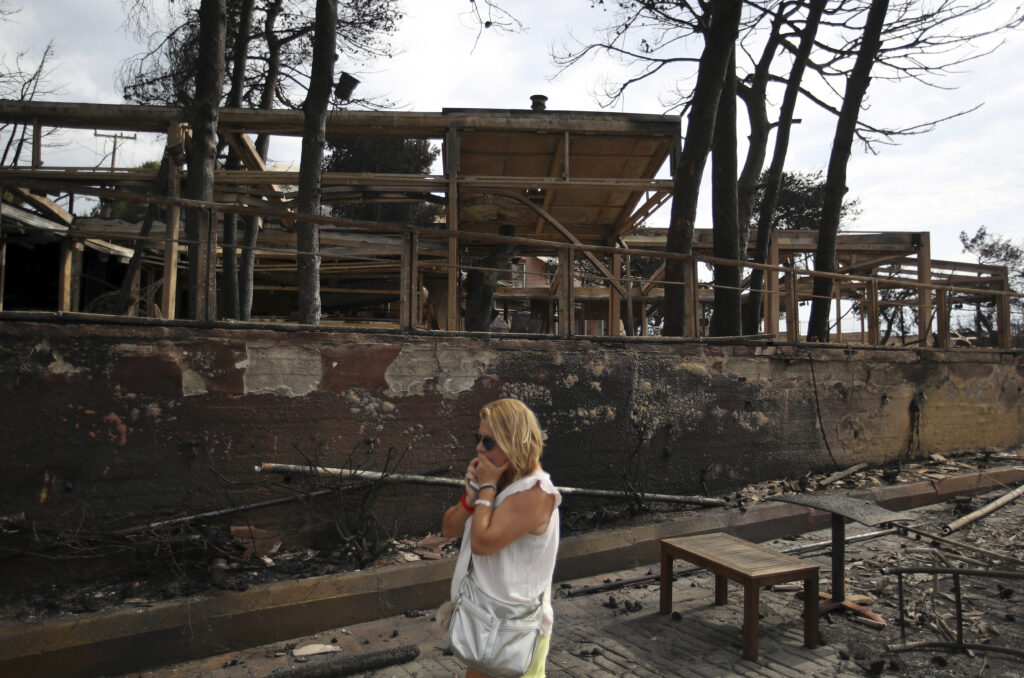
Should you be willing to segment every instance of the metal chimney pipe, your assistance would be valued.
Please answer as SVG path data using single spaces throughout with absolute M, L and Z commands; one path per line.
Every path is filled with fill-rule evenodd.
M 530 95 L 531 105 L 531 109 L 534 111 L 542 111 L 546 109 L 546 102 L 548 98 L 547 96 L 540 94 Z

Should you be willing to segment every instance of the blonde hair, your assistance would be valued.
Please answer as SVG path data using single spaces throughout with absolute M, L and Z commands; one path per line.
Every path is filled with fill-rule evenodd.
M 542 453 L 543 439 L 538 421 L 534 413 L 519 399 L 505 398 L 494 401 L 482 407 L 479 413 L 480 419 L 488 422 L 495 440 L 509 459 L 513 470 L 513 480 L 521 478 L 534 470 L 538 465 Z

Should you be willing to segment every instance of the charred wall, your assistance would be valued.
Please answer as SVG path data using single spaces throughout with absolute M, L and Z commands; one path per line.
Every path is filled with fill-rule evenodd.
M 957 450 L 1018 445 L 1024 442 L 1021 393 L 1024 386 L 1024 356 L 1015 352 L 852 349 L 764 344 L 720 345 L 693 342 L 494 339 L 266 328 L 190 327 L 179 324 L 85 324 L 34 317 L 0 321 L 0 515 L 24 514 L 36 526 L 70 531 L 129 528 L 155 520 L 250 503 L 311 487 L 310 480 L 261 476 L 252 470 L 260 462 L 352 464 L 418 474 L 452 464 L 456 478 L 470 455 L 479 405 L 502 396 L 520 397 L 536 411 L 547 436 L 544 463 L 558 484 L 675 493 L 720 492 L 769 477 L 797 477 L 809 471 Z M 444 507 L 458 496 L 455 489 L 390 487 L 372 517 L 382 526 L 410 532 L 436 530 Z M 292 504 L 224 519 L 274 530 L 292 530 L 339 521 L 336 497 L 311 504 Z M 359 511 L 357 498 L 344 511 Z

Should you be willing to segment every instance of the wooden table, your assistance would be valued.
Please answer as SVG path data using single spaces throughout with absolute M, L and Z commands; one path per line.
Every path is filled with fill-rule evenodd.
M 758 629 L 759 595 L 761 587 L 802 579 L 804 583 L 804 643 L 809 649 L 819 644 L 818 619 L 818 565 L 720 532 L 670 539 L 661 541 L 661 571 L 660 612 L 667 615 L 672 610 L 673 559 L 680 558 L 706 569 L 715 574 L 715 605 L 725 605 L 727 601 L 727 580 L 736 581 L 744 587 L 743 658 L 755 661 L 758 655 Z

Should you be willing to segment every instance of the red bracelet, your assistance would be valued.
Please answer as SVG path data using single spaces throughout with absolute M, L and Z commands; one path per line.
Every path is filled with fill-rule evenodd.
M 467 500 L 467 494 L 463 493 L 461 497 L 460 502 L 463 507 L 468 513 L 472 514 L 475 510 L 475 508 L 468 505 Z

